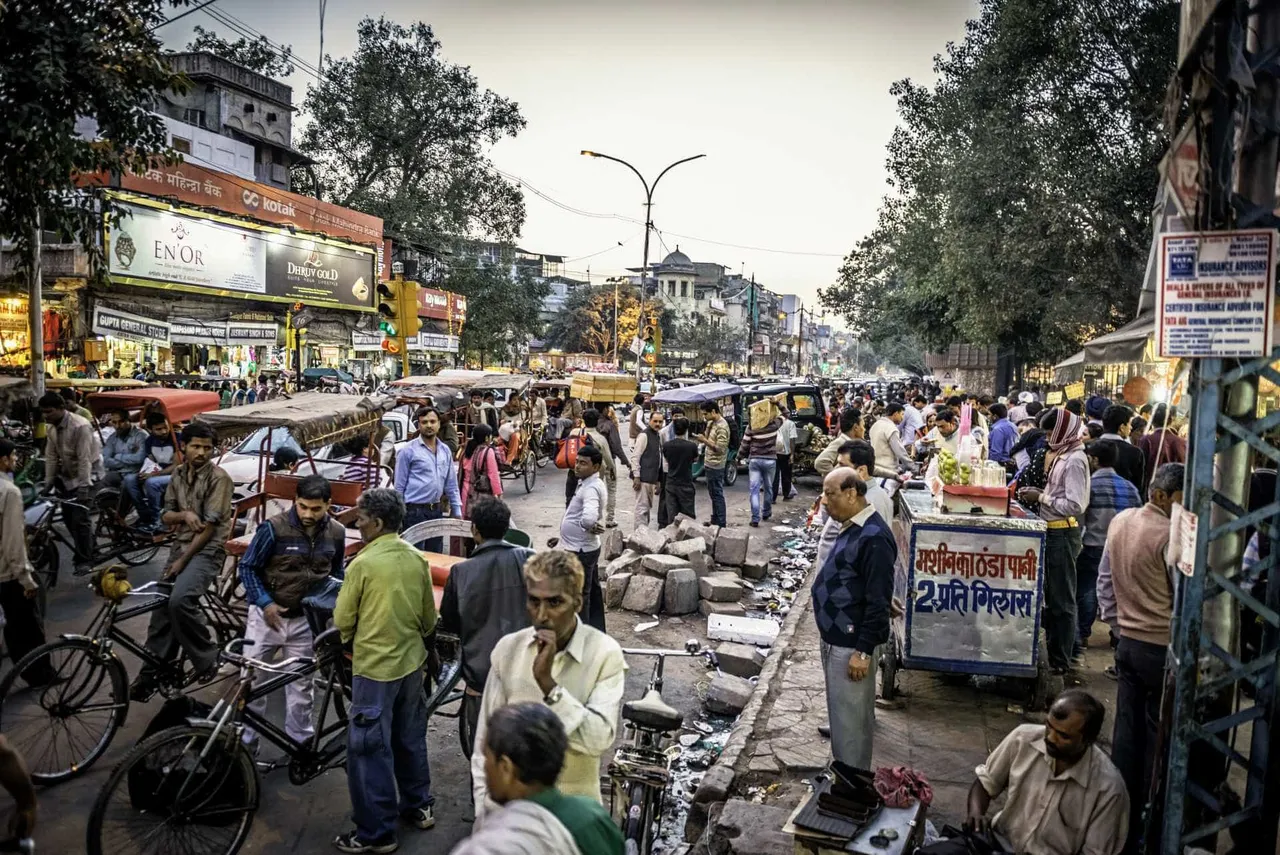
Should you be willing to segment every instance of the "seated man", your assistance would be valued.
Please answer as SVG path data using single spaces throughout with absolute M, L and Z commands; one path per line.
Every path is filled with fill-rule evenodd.
M 503 807 L 487 816 L 482 827 L 477 825 L 474 834 L 453 849 L 452 855 L 488 855 L 494 853 L 517 855 L 619 855 L 625 850 L 621 832 L 601 804 L 587 797 L 564 795 L 554 786 L 564 763 L 569 740 L 558 715 L 543 703 L 530 702 L 501 707 L 489 719 L 484 752 L 484 769 L 492 800 Z
M 1025 724 L 1014 729 L 976 770 L 977 777 L 969 792 L 965 830 L 971 833 L 988 834 L 998 853 L 1079 853 L 1083 855 L 1118 855 L 1125 847 L 1129 805 L 1123 779 L 1106 754 L 1095 744 L 1106 713 L 1100 702 L 1079 688 L 1059 694 L 1044 726 Z M 953 839 L 937 842 L 919 850 L 920 855 L 966 855 L 972 850 L 966 841 Z M 991 802 L 1004 792 L 1007 796 L 1005 806 L 991 821 L 985 817 Z
M 125 487 L 129 490 L 138 510 L 138 524 L 141 529 L 159 529 L 158 514 L 177 462 L 170 424 L 164 414 L 152 411 L 145 419 L 149 435 L 144 446 L 144 457 L 135 478 L 125 478 Z
M 148 435 L 132 423 L 127 410 L 119 409 L 108 413 L 110 425 L 112 429 L 104 444 L 103 455 L 104 476 L 99 486 L 117 488 L 122 487 L 130 477 L 136 482 L 137 474 L 146 456 L 145 446 Z

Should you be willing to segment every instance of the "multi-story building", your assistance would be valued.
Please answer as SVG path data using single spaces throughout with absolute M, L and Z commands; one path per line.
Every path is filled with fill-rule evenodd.
M 726 306 L 723 297 L 727 282 L 724 266 L 713 262 L 694 262 L 676 246 L 676 250 L 652 267 L 651 290 L 669 307 L 678 313 L 683 321 L 696 323 L 705 322 L 717 323 L 726 316 Z

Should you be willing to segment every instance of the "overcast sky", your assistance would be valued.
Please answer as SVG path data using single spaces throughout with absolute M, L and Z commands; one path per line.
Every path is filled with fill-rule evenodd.
M 974 0 L 648 0 L 440 0 L 436 2 L 328 0 L 324 51 L 334 57 L 353 52 L 360 17 L 381 14 L 405 24 L 424 17 L 433 27 L 448 60 L 471 67 L 482 85 L 517 101 L 529 125 L 517 138 L 500 143 L 491 154 L 499 168 L 569 208 L 643 221 L 643 189 L 634 175 L 618 164 L 578 155 L 590 148 L 628 160 L 651 180 L 668 162 L 699 153 L 707 158 L 673 169 L 656 190 L 653 218 L 663 240 L 652 240 L 652 262 L 678 246 L 696 261 L 714 261 L 750 275 L 777 293 L 799 293 L 807 306 L 816 306 L 816 290 L 834 279 L 843 255 L 872 228 L 886 186 L 885 147 L 897 120 L 889 85 L 902 77 L 932 82 L 932 59 L 949 41 L 963 38 L 965 20 L 977 13 Z M 526 190 L 527 217 L 520 244 L 529 250 L 566 256 L 568 274 L 597 281 L 641 263 L 643 226 L 621 219 L 575 215 Z M 219 0 L 215 5 L 315 65 L 319 48 L 318 0 Z M 233 39 L 236 35 L 200 11 L 160 30 L 171 48 L 185 47 L 196 23 Z M 299 69 L 290 81 L 300 108 L 312 76 Z

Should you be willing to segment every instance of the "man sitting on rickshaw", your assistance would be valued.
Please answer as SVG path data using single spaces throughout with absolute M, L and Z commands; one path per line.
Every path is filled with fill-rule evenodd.
M 519 457 L 521 451 L 522 429 L 525 419 L 525 409 L 518 393 L 513 393 L 510 398 L 499 412 L 500 423 L 498 434 L 504 444 L 505 463 L 510 466 L 514 466 Z
M 145 422 L 149 434 L 145 446 L 145 456 L 136 476 L 126 477 L 124 482 L 134 501 L 138 511 L 138 526 L 143 529 L 158 529 L 163 527 L 158 519 L 161 506 L 177 462 L 172 433 L 168 419 L 163 413 L 153 411 L 147 415 Z

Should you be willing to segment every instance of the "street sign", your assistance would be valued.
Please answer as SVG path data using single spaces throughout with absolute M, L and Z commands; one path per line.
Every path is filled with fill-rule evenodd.
M 639 336 L 635 336 L 632 341 L 628 349 L 635 355 L 638 356 L 643 352 L 644 347 L 644 343 Z
M 1265 229 L 1235 231 L 1174 233 L 1161 236 L 1161 270 L 1156 309 L 1157 330 L 1156 341 L 1159 355 L 1164 358 L 1217 357 L 1254 357 L 1269 354 L 1272 344 L 1272 313 L 1277 231 Z
M 1195 213 L 1201 191 L 1200 180 L 1200 154 L 1196 134 L 1197 121 L 1193 117 L 1184 124 L 1162 161 L 1160 167 L 1182 217 L 1190 219 Z

